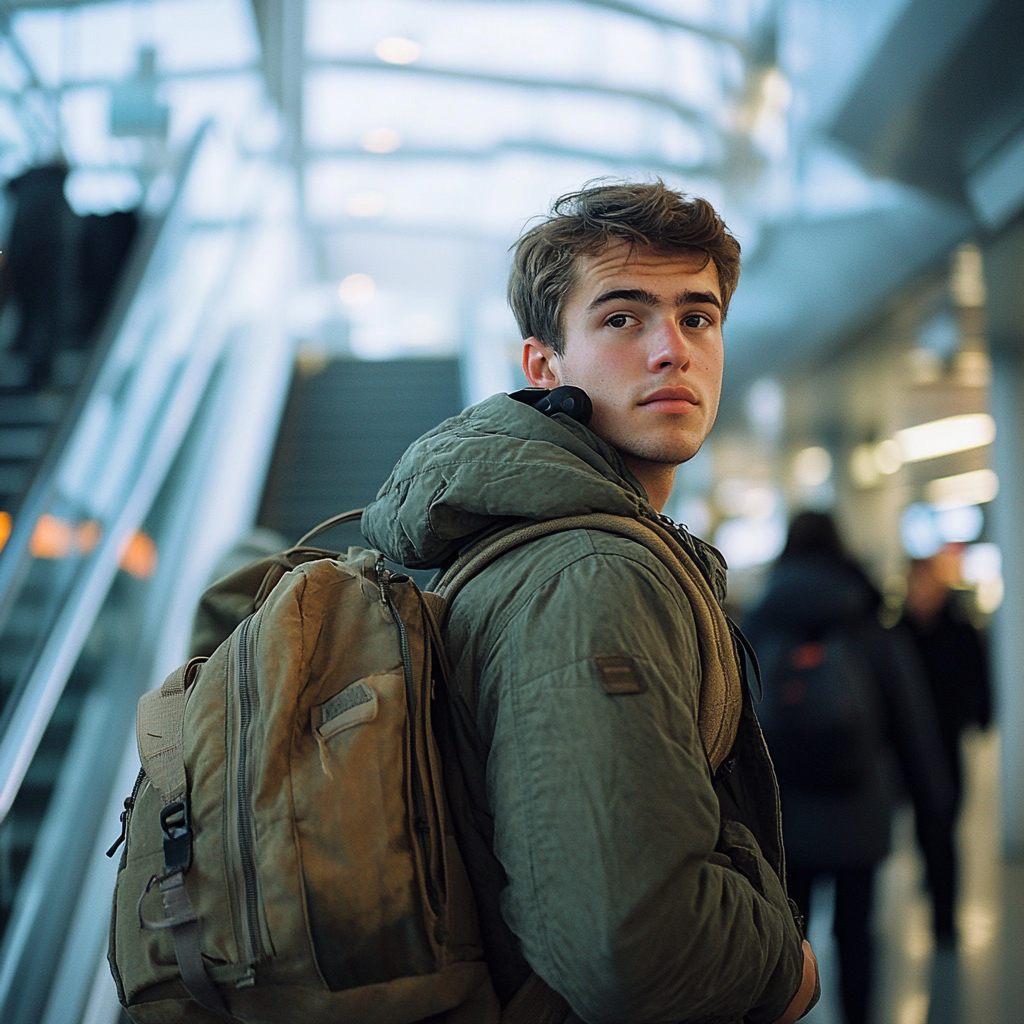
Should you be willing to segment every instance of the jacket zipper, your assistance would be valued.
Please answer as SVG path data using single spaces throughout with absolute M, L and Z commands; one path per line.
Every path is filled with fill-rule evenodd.
M 390 593 L 390 579 L 388 571 L 378 568 L 378 580 L 380 592 L 397 625 L 403 667 L 410 741 L 410 753 L 414 831 L 421 849 L 427 893 L 432 910 L 438 914 L 440 906 L 436 888 L 431 874 L 432 862 L 430 856 L 430 828 L 421 776 L 417 745 L 416 697 L 409 639 L 405 624 L 398 613 Z
M 258 881 L 254 856 L 255 836 L 251 806 L 248 761 L 253 714 L 258 704 L 258 698 L 253 688 L 255 672 L 254 659 L 256 636 L 249 636 L 253 631 L 251 616 L 243 622 L 238 634 L 238 707 L 239 711 L 238 734 L 239 749 L 235 785 L 237 805 L 237 848 L 244 886 L 247 957 L 251 964 L 265 958 L 260 923 Z

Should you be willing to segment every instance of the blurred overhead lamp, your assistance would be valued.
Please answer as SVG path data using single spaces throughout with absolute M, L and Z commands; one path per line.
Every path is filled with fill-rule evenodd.
M 876 463 L 873 444 L 862 444 L 855 447 L 850 457 L 849 466 L 849 471 L 852 481 L 858 488 L 867 489 L 877 485 L 880 478 L 880 472 Z
M 805 488 L 814 488 L 822 485 L 830 478 L 832 471 L 832 459 L 828 452 L 823 448 L 815 446 L 803 449 L 795 457 L 793 461 L 793 474 L 798 485 Z
M 371 301 L 376 293 L 376 286 L 374 281 L 370 276 L 360 273 L 355 273 L 345 277 L 339 284 L 339 295 L 342 301 L 348 305 L 363 305 Z
M 950 288 L 955 304 L 962 308 L 978 308 L 984 306 L 986 299 L 986 288 L 985 284 L 982 253 L 978 246 L 972 243 L 966 243 L 958 247 L 954 255 L 950 279 Z
M 894 438 L 899 447 L 904 462 L 912 462 L 935 458 L 988 445 L 995 439 L 996 429 L 993 418 L 989 414 L 978 413 L 953 416 L 929 422 L 897 431 Z
M 361 140 L 362 148 L 370 153 L 385 154 L 393 152 L 400 148 L 402 140 L 399 132 L 393 128 L 379 127 L 366 131 Z
M 379 41 L 375 48 L 375 52 L 379 59 L 387 63 L 401 65 L 413 63 L 418 59 L 420 52 L 420 46 L 415 41 L 401 37 L 388 37 Z
M 997 474 L 990 469 L 982 469 L 931 480 L 925 490 L 926 499 L 939 508 L 954 508 L 985 503 L 994 499 L 998 493 L 999 485 Z
M 961 575 L 964 582 L 975 585 L 999 578 L 1002 573 L 1001 551 L 995 543 L 976 543 L 968 546 L 965 551 L 961 565 Z
M 886 439 L 874 446 L 872 453 L 872 459 L 879 473 L 886 475 L 892 475 L 898 472 L 905 460 L 904 455 L 898 443 L 891 439 Z

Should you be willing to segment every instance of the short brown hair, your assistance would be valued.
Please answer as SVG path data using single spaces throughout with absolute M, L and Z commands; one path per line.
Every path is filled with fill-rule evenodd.
M 579 259 L 597 255 L 620 240 L 658 255 L 694 254 L 714 262 L 718 272 L 724 318 L 738 281 L 740 269 L 740 247 L 710 203 L 700 198 L 690 199 L 659 181 L 652 183 L 590 183 L 581 190 L 561 196 L 552 203 L 550 217 L 526 231 L 514 245 L 514 260 L 508 286 L 508 298 L 523 337 L 536 337 L 560 355 L 564 348 L 563 311 L 577 278 Z

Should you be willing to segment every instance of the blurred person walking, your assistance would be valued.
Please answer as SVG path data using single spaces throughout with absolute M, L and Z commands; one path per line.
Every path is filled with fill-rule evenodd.
M 962 795 L 961 736 L 972 725 L 985 730 L 991 721 L 991 686 L 988 661 L 982 637 L 957 606 L 942 555 L 910 563 L 907 598 L 902 623 L 914 641 L 937 713 L 943 751 L 953 787 L 953 800 L 947 814 L 929 814 L 927 808 L 919 809 L 916 819 L 917 836 L 925 859 L 927 883 L 933 903 L 933 927 L 937 945 L 948 948 L 956 946 L 955 912 L 958 868 L 954 833 Z
M 792 521 L 784 551 L 771 572 L 765 594 L 743 624 L 762 664 L 764 693 L 759 713 L 779 779 L 790 895 L 807 915 L 813 881 L 824 875 L 835 879 L 834 933 L 839 953 L 841 997 L 847 1024 L 863 1024 L 869 1019 L 874 977 L 874 946 L 870 926 L 876 867 L 890 850 L 892 817 L 903 783 L 917 807 L 932 815 L 947 813 L 952 794 L 934 713 L 909 637 L 902 629 L 884 630 L 878 619 L 879 595 L 860 568 L 845 552 L 832 517 L 823 513 L 803 512 Z

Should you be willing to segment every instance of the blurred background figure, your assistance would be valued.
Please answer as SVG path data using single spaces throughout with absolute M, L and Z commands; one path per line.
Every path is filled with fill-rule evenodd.
M 877 616 L 881 598 L 859 567 L 846 555 L 831 515 L 804 511 L 791 522 L 785 548 L 771 572 L 763 598 L 748 616 L 744 626 L 761 662 L 764 694 L 758 710 L 778 776 L 782 801 L 789 893 L 805 915 L 809 914 L 812 885 L 819 876 L 831 876 L 835 882 L 834 934 L 838 947 L 842 1004 L 847 1024 L 867 1022 L 873 991 L 874 945 L 870 927 L 876 867 L 890 851 L 892 818 L 902 783 L 928 820 L 948 816 L 952 795 L 935 717 L 909 642 L 902 630 L 884 630 Z
M 927 882 L 933 905 L 933 927 L 937 945 L 948 947 L 956 945 L 955 913 L 958 867 L 954 832 L 962 794 L 961 738 L 968 726 L 988 727 L 991 717 L 991 689 L 987 656 L 980 633 L 957 606 L 950 581 L 949 560 L 942 553 L 910 562 L 907 597 L 902 623 L 915 645 L 936 710 L 945 760 L 953 786 L 954 799 L 948 814 L 930 815 L 926 808 L 917 808 L 916 828 L 927 871 Z
M 111 214 L 78 216 L 69 206 L 64 191 L 69 169 L 62 161 L 29 168 L 5 184 L 14 206 L 0 285 L 0 316 L 9 301 L 16 307 L 17 330 L 10 348 L 24 358 L 24 368 L 7 383 L 18 390 L 36 390 L 50 383 L 54 358 L 59 350 L 83 351 L 100 325 L 137 231 L 139 217 L 135 211 L 116 211 Z

